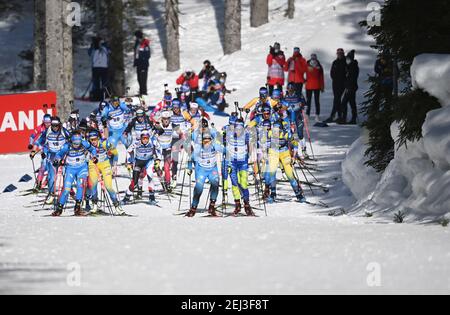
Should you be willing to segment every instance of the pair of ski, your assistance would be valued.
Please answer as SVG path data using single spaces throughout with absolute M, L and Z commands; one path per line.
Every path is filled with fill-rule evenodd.
M 220 212 L 220 215 L 214 216 L 213 216 L 209 214 L 205 215 L 201 215 L 206 213 L 203 212 L 199 213 L 196 214 L 196 217 L 205 218 L 218 218 L 216 219 L 223 218 L 228 218 L 232 217 L 237 218 L 242 217 L 257 218 L 260 216 L 256 215 L 248 216 L 242 213 L 240 213 L 236 215 L 233 213 L 229 213 L 225 214 L 221 213 L 223 212 L 217 211 L 218 215 Z M 190 211 L 185 211 L 181 212 L 173 214 L 175 216 L 182 216 L 186 217 L 189 212 Z
M 272 202 L 267 204 L 289 203 L 293 203 L 293 202 L 317 207 L 326 208 L 330 208 L 329 205 L 326 204 L 320 201 L 317 203 L 312 202 L 310 201 L 300 202 L 296 200 L 279 198 L 277 198 Z

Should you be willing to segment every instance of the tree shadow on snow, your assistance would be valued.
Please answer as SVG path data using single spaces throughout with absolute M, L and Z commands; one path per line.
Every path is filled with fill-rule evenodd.
M 214 9 L 215 13 L 216 24 L 220 39 L 221 45 L 222 45 L 222 49 L 224 49 L 225 43 L 224 24 L 225 16 L 225 5 L 223 0 L 209 0 Z M 203 1 L 197 1 L 200 2 L 205 2 Z
M 165 21 L 165 11 L 164 2 L 159 2 L 152 0 L 148 0 L 148 8 L 149 12 L 153 19 L 155 24 L 161 44 L 163 52 L 164 58 L 167 59 L 167 37 Z
M 38 292 L 39 288 L 45 283 L 51 283 L 60 286 L 64 284 L 67 272 L 65 268 L 52 266 L 47 264 L 21 263 L 10 263 L 0 262 L 0 295 L 11 294 L 23 294 L 27 292 Z M 0 239 L 0 250 L 8 246 L 4 241 L 4 239 Z

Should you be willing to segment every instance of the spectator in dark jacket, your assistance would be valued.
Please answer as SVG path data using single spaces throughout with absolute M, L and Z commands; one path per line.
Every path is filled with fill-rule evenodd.
M 139 95 L 148 95 L 147 88 L 149 62 L 151 55 L 150 40 L 144 37 L 143 31 L 136 31 L 135 34 L 136 40 L 135 44 L 134 65 L 137 69 L 137 76 L 140 89 Z
M 392 59 L 387 55 L 381 55 L 377 60 L 375 64 L 375 72 L 380 84 L 382 91 L 387 98 L 391 97 L 393 92 L 394 84 L 394 77 L 393 72 L 394 68 Z
M 204 61 L 204 66 L 203 68 L 198 75 L 198 79 L 203 79 L 203 84 L 201 89 L 202 95 L 202 97 L 206 100 L 208 97 L 207 92 L 209 87 L 215 80 L 219 80 L 220 78 L 220 74 L 211 63 L 208 59 Z
M 358 62 L 355 58 L 355 50 L 352 50 L 347 56 L 346 60 L 347 66 L 346 71 L 345 92 L 342 104 L 341 116 L 338 123 L 341 124 L 347 124 L 347 109 L 349 102 L 352 110 L 352 118 L 349 124 L 357 124 L 357 116 L 356 93 L 358 89 L 359 67 Z
M 346 63 L 346 58 L 345 54 L 344 49 L 340 48 L 337 51 L 337 59 L 333 62 L 330 73 L 332 81 L 333 92 L 334 96 L 333 107 L 330 117 L 324 122 L 329 123 L 334 122 L 336 114 L 338 114 L 338 117 L 342 116 L 340 113 L 341 105 L 342 101 L 342 97 L 345 91 L 346 71 L 347 64 Z
M 104 97 L 104 90 L 108 88 L 108 72 L 109 64 L 110 50 L 107 45 L 102 38 L 98 37 L 94 37 L 92 40 L 91 46 L 88 51 L 89 56 L 91 57 L 92 73 L 92 86 L 91 93 L 90 97 L 91 101 L 103 101 Z

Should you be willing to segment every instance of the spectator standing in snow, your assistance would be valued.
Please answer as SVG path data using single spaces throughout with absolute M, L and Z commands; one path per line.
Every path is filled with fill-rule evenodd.
M 99 37 L 94 37 L 92 40 L 91 46 L 88 51 L 88 53 L 91 59 L 92 71 L 92 88 L 90 97 L 91 101 L 103 101 L 104 95 L 104 91 L 108 86 L 108 72 L 110 51 L 105 42 Z
M 307 70 L 307 61 L 302 55 L 299 48 L 295 46 L 293 56 L 289 58 L 285 65 L 285 71 L 288 72 L 288 83 L 293 83 L 297 95 L 302 95 L 303 90 L 303 86 L 305 82 L 305 74 Z
M 393 62 L 389 55 L 383 53 L 377 60 L 375 64 L 375 72 L 380 84 L 382 91 L 386 98 L 392 97 L 394 87 Z
M 307 115 L 310 116 L 311 111 L 312 99 L 314 95 L 314 99 L 316 108 L 316 121 L 320 123 L 320 113 L 321 109 L 320 100 L 320 93 L 324 91 L 325 87 L 324 80 L 324 71 L 322 66 L 318 59 L 316 54 L 312 54 L 311 59 L 307 62 L 306 83 L 307 105 Z
M 140 88 L 139 95 L 148 95 L 147 86 L 148 77 L 149 61 L 151 56 L 150 41 L 149 39 L 145 38 L 143 32 L 139 30 L 135 32 L 136 41 L 135 42 L 134 65 L 137 70 L 137 77 Z
M 355 58 L 355 50 L 351 50 L 348 54 L 346 58 L 347 67 L 346 68 L 346 75 L 345 88 L 346 88 L 344 96 L 342 103 L 342 115 L 338 123 L 341 124 L 347 124 L 347 109 L 349 102 L 352 110 L 352 119 L 348 124 L 356 125 L 357 121 L 357 112 L 356 97 L 356 93 L 358 89 L 359 67 L 358 62 Z
M 333 108 L 330 117 L 324 122 L 331 123 L 335 121 L 335 116 L 341 117 L 340 111 L 341 109 L 342 97 L 345 91 L 346 73 L 346 69 L 347 67 L 345 54 L 344 49 L 340 48 L 337 51 L 337 59 L 333 62 L 330 73 L 332 81 L 334 98 L 333 104 Z
M 181 90 L 189 90 L 186 88 L 189 88 L 191 95 L 191 100 L 195 100 L 197 96 L 199 88 L 199 76 L 191 69 L 186 69 L 184 73 L 180 75 L 180 77 L 176 80 L 176 84 L 180 85 L 182 86 Z
M 285 56 L 283 52 L 279 43 L 275 43 L 273 47 L 270 45 L 270 52 L 267 58 L 266 62 L 268 66 L 268 81 L 267 81 L 269 88 L 269 93 L 271 97 L 273 92 L 273 91 L 276 86 L 282 91 L 285 81 L 284 70 L 286 62 Z

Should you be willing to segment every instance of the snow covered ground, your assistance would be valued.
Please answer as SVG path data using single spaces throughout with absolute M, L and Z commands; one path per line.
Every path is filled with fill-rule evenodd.
M 191 220 L 174 215 L 179 201 L 169 202 L 164 195 L 158 195 L 162 208 L 153 208 L 143 204 L 127 206 L 125 210 L 136 217 L 118 218 L 102 217 L 78 219 L 70 216 L 70 210 L 60 219 L 49 218 L 33 196 L 20 197 L 22 190 L 30 188 L 32 184 L 18 184 L 17 180 L 32 169 L 28 156 L 0 156 L 0 189 L 13 182 L 19 190 L 10 194 L 0 194 L 0 293 L 88 293 L 221 294 L 379 293 L 450 293 L 450 231 L 437 225 L 395 224 L 387 219 L 340 215 L 356 201 L 351 192 L 342 182 L 341 164 L 350 146 L 361 134 L 358 126 L 332 126 L 326 129 L 313 128 L 314 149 L 318 158 L 316 178 L 330 186 L 329 194 L 314 188 L 314 195 L 305 187 L 306 196 L 312 202 L 323 202 L 330 205 L 330 209 L 288 202 L 268 206 L 268 218 L 258 209 L 259 218 L 226 218 L 210 219 L 198 217 Z M 221 1 L 195 0 L 180 3 L 182 31 L 181 40 L 183 67 L 200 67 L 204 59 L 209 59 L 221 70 L 229 73 L 229 87 L 239 89 L 229 100 L 244 103 L 254 96 L 266 77 L 265 59 L 269 46 L 279 40 L 289 56 L 294 46 L 300 46 L 305 56 L 316 52 L 328 73 L 337 47 L 356 49 L 361 68 L 361 90 L 365 89 L 364 76 L 373 70 L 374 54 L 368 47 L 371 43 L 356 23 L 367 17 L 366 2 L 345 0 L 337 1 L 320 0 L 298 1 L 295 21 L 288 21 L 282 17 L 286 1 L 271 0 L 271 23 L 258 29 L 249 29 L 249 1 L 243 1 L 243 51 L 223 57 L 215 16 L 222 14 Z M 164 82 L 173 83 L 178 73 L 166 73 L 159 38 L 161 31 L 158 10 L 151 19 L 142 17 L 142 23 L 152 38 L 154 46 L 150 80 L 150 99 L 155 102 L 161 97 Z M 324 117 L 330 113 L 332 96 L 329 79 L 327 74 L 327 90 L 322 99 Z M 284 184 L 280 184 L 282 198 L 292 199 L 291 190 Z M 120 189 L 127 187 L 126 170 L 121 170 Z M 152 1 L 155 7 L 161 9 L 162 1 Z M 188 207 L 188 198 L 183 199 L 182 210 Z M 131 70 L 128 77 L 133 81 L 134 75 Z M 216 118 L 219 127 L 224 121 Z M 130 81 L 134 91 L 138 87 Z

